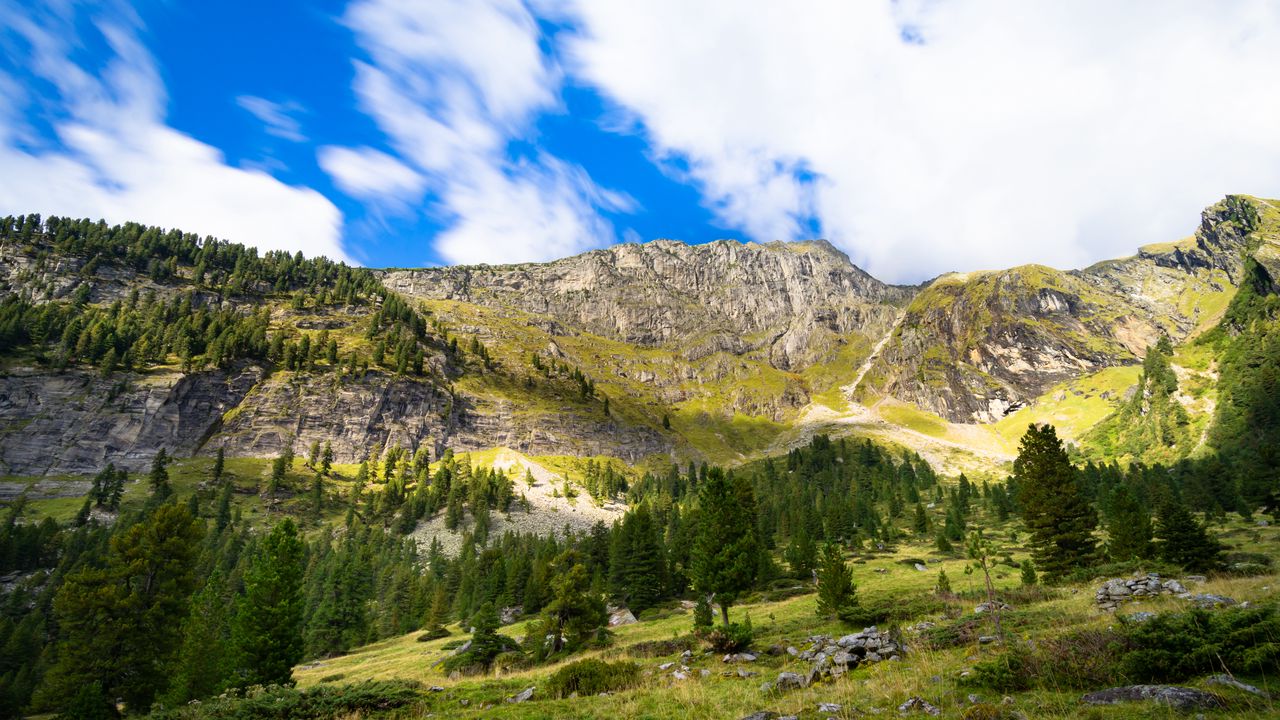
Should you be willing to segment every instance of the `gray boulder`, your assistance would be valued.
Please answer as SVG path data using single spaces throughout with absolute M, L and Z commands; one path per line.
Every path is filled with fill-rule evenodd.
M 1111 688 L 1087 694 L 1080 699 L 1084 703 L 1094 705 L 1108 705 L 1126 702 L 1154 702 L 1167 705 L 1178 710 L 1224 708 L 1226 704 L 1223 698 L 1215 694 L 1192 688 L 1167 685 L 1134 685 Z

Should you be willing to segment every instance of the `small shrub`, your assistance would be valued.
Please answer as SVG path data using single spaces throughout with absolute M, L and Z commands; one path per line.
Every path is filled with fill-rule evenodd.
M 1182 613 L 1159 615 L 1144 622 L 1133 622 L 1122 618 L 1122 632 L 1133 648 L 1121 661 L 1122 669 L 1135 680 L 1146 682 L 1178 682 L 1198 675 L 1224 671 L 1235 674 L 1268 673 L 1280 664 L 1280 616 L 1274 603 L 1247 608 L 1230 608 L 1218 610 L 1192 609 Z
M 684 652 L 686 650 L 693 650 L 696 646 L 696 638 L 690 635 L 668 640 L 655 640 L 638 642 L 626 647 L 626 652 L 633 657 L 662 657 Z
M 980 634 L 980 628 L 983 623 L 984 619 L 976 615 L 963 616 L 945 624 L 938 624 L 922 632 L 920 637 L 929 648 L 938 650 L 968 645 L 972 644 Z
M 330 718 L 357 715 L 362 716 L 380 713 L 409 705 L 421 697 L 418 682 L 402 680 L 382 680 L 343 685 L 320 685 L 303 691 L 290 687 L 275 686 L 251 688 L 242 694 L 230 693 L 207 701 L 152 713 L 151 718 L 158 720 L 277 720 L 285 718 L 292 720 L 326 720 Z
M 968 683 L 1003 692 L 1023 691 L 1034 687 L 1087 689 L 1114 684 L 1120 679 L 1116 658 L 1126 650 L 1127 642 L 1121 635 L 1109 630 L 1084 630 L 1053 638 L 1042 640 L 1034 647 L 1020 643 L 1013 643 L 1006 652 L 990 660 L 976 664 Z
M 565 698 L 576 692 L 580 696 L 587 696 L 627 689 L 636 685 L 639 679 L 640 666 L 628 661 L 622 661 L 611 663 L 595 659 L 587 659 L 574 662 L 564 666 L 551 675 L 546 684 L 546 693 L 551 698 Z
M 320 678 L 318 681 L 320 683 L 329 683 L 336 682 L 345 678 L 345 673 L 334 673 Z
M 446 637 L 450 634 L 448 630 L 443 627 L 437 627 L 428 630 L 420 635 L 416 639 L 417 642 L 426 642 Z
M 730 653 L 747 649 L 755 637 L 749 617 L 741 623 L 733 623 L 717 626 L 702 633 L 702 638 L 716 653 Z
M 491 667 L 505 673 L 530 667 L 532 664 L 531 658 L 523 652 L 508 650 L 496 656 L 491 663 Z
M 977 703 L 966 708 L 961 714 L 962 720 L 1018 720 L 1025 717 L 1022 713 L 1004 706 L 987 703 Z

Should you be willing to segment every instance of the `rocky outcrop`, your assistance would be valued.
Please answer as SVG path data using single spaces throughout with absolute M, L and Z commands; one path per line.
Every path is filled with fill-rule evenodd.
M 890 326 L 897 312 L 889 303 L 905 301 L 913 290 L 883 284 L 849 262 L 848 258 L 826 242 L 753 244 L 723 241 L 693 246 L 666 239 L 643 244 L 624 244 L 548 263 L 501 266 L 475 266 L 387 271 L 382 276 L 387 287 L 412 297 L 454 300 L 493 307 L 510 308 L 545 317 L 566 328 L 648 347 L 678 347 L 687 361 L 722 352 L 736 354 L 762 350 L 775 368 L 799 370 L 829 356 L 852 333 L 876 338 Z
M 1129 579 L 1118 578 L 1109 580 L 1099 587 L 1095 594 L 1095 602 L 1103 610 L 1112 611 L 1125 602 L 1166 595 L 1185 598 L 1191 596 L 1182 583 L 1175 579 L 1161 580 L 1160 575 L 1152 573 L 1143 578 Z
M 1252 225 L 1241 220 L 1240 201 L 1230 199 L 1206 209 L 1194 239 L 1145 248 L 1133 257 L 1099 263 L 1083 270 L 1061 271 L 1041 266 L 1025 266 L 1001 271 L 946 275 L 934 281 L 912 300 L 900 325 L 875 362 L 862 386 L 872 394 L 884 394 L 923 407 L 955 422 L 993 422 L 1040 396 L 1054 384 L 1111 366 L 1136 363 L 1162 334 L 1178 342 L 1215 319 L 1207 308 L 1222 305 L 1197 301 L 1235 291 Z
M 178 456 L 192 455 L 218 425 L 224 413 L 238 405 L 262 377 L 262 369 L 248 365 L 232 369 L 194 373 L 160 372 L 149 374 L 122 374 L 104 379 L 97 374 L 74 370 L 55 372 L 19 369 L 0 377 L 0 465 L 5 473 L 19 475 L 94 473 L 110 462 L 134 471 L 144 469 L 161 447 Z

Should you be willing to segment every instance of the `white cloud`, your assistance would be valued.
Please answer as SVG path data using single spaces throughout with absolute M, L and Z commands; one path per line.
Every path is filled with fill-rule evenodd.
M 355 32 L 357 43 L 368 54 L 369 62 L 357 62 L 355 88 L 362 109 L 374 119 L 399 157 L 419 170 L 435 203 L 431 211 L 450 225 L 434 242 L 435 250 L 448 262 L 508 262 L 545 260 L 616 242 L 616 233 L 601 211 L 625 211 L 635 206 L 630 198 L 598 188 L 583 169 L 537 151 L 517 160 L 507 156 L 510 142 L 530 138 L 532 118 L 557 106 L 561 73 L 540 49 L 538 24 L 520 0 L 441 0 L 425 3 L 402 0 L 362 0 L 349 7 L 343 22 Z M 351 187 L 351 167 L 346 179 L 331 161 L 328 170 L 345 192 L 369 200 L 371 177 L 362 188 Z M 387 192 L 408 191 L 409 184 L 389 179 Z
M 57 89 L 56 95 L 42 97 L 40 111 L 49 111 L 57 142 L 31 143 L 39 137 L 17 114 L 0 116 L 0 212 L 103 218 L 111 222 L 136 221 L 211 235 L 267 250 L 281 249 L 349 261 L 340 244 L 341 215 L 334 205 L 314 190 L 286 185 L 263 171 L 229 166 L 220 151 L 164 124 L 165 93 L 152 57 L 140 43 L 126 5 L 110 20 L 93 18 L 113 54 L 97 74 L 70 61 L 77 22 L 70 7 L 44 13 L 5 3 L 1 9 L 14 31 L 3 50 L 13 58 L 19 39 L 30 59 L 25 64 L 36 77 Z
M 826 235 L 872 271 L 892 280 L 918 280 L 943 271 L 1039 262 L 1067 267 L 1130 252 L 1139 244 L 1176 238 L 1194 229 L 1199 209 L 1229 192 L 1280 195 L 1280 94 L 1269 91 L 1280 63 L 1280 5 L 1262 0 L 1216 3 L 1181 1 L 1034 3 L 992 0 L 855 3 L 832 0 L 792 4 L 753 0 L 711 2 L 591 0 L 556 6 L 554 12 L 573 18 L 580 31 L 563 43 L 574 75 L 599 88 L 641 124 L 660 158 L 680 157 L 715 213 L 758 239 L 801 238 L 806 213 L 820 217 Z M 924 39 L 923 45 L 903 41 L 904 29 Z M 797 168 L 814 173 L 815 182 L 797 180 Z
M 326 145 L 318 150 L 318 161 L 322 169 L 333 178 L 338 187 L 350 196 L 371 201 L 384 199 L 399 203 L 404 203 L 416 200 L 421 196 L 426 180 L 418 173 L 398 160 L 378 150 L 365 147 L 353 149 Z
M 303 110 L 302 106 L 295 102 L 278 103 L 260 97 L 249 95 L 243 95 L 236 98 L 237 104 L 255 117 L 265 125 L 265 131 L 270 135 L 294 142 L 302 142 L 307 139 L 301 130 L 301 123 L 292 115 Z

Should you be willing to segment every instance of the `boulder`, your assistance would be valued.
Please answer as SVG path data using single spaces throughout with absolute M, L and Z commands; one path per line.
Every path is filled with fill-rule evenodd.
M 941 710 L 937 707 L 917 696 L 913 696 L 899 706 L 898 709 L 899 714 L 905 715 L 917 712 L 933 716 L 940 716 Z
M 740 720 L 778 720 L 779 717 L 777 713 L 770 711 L 758 711 L 747 716 L 745 716 Z
M 533 696 L 536 688 L 532 686 L 509 698 L 507 698 L 507 702 L 512 703 L 521 703 L 530 700 Z
M 783 691 L 804 687 L 806 681 L 800 675 L 790 672 L 780 672 L 773 686 L 778 690 Z
M 1225 674 L 1215 674 L 1205 679 L 1205 683 L 1225 686 L 1234 688 L 1250 694 L 1265 698 L 1271 698 L 1270 694 L 1254 686 L 1241 682 L 1230 676 Z
M 637 623 L 637 619 L 629 609 L 622 608 L 610 614 L 608 624 L 611 627 L 615 627 Z
M 1188 596 L 1188 600 L 1197 607 L 1204 608 L 1211 608 L 1221 606 L 1235 605 L 1236 601 L 1228 597 L 1204 593 L 1206 594 L 1196 594 Z
M 1131 685 L 1111 688 L 1087 694 L 1080 699 L 1083 703 L 1094 705 L 1107 705 L 1125 702 L 1154 702 L 1164 704 L 1179 710 L 1224 708 L 1227 703 L 1219 696 L 1205 691 L 1186 687 L 1166 685 Z
M 835 703 L 820 703 L 817 708 L 818 712 L 823 713 L 838 713 L 842 711 L 843 707 L 841 704 Z

